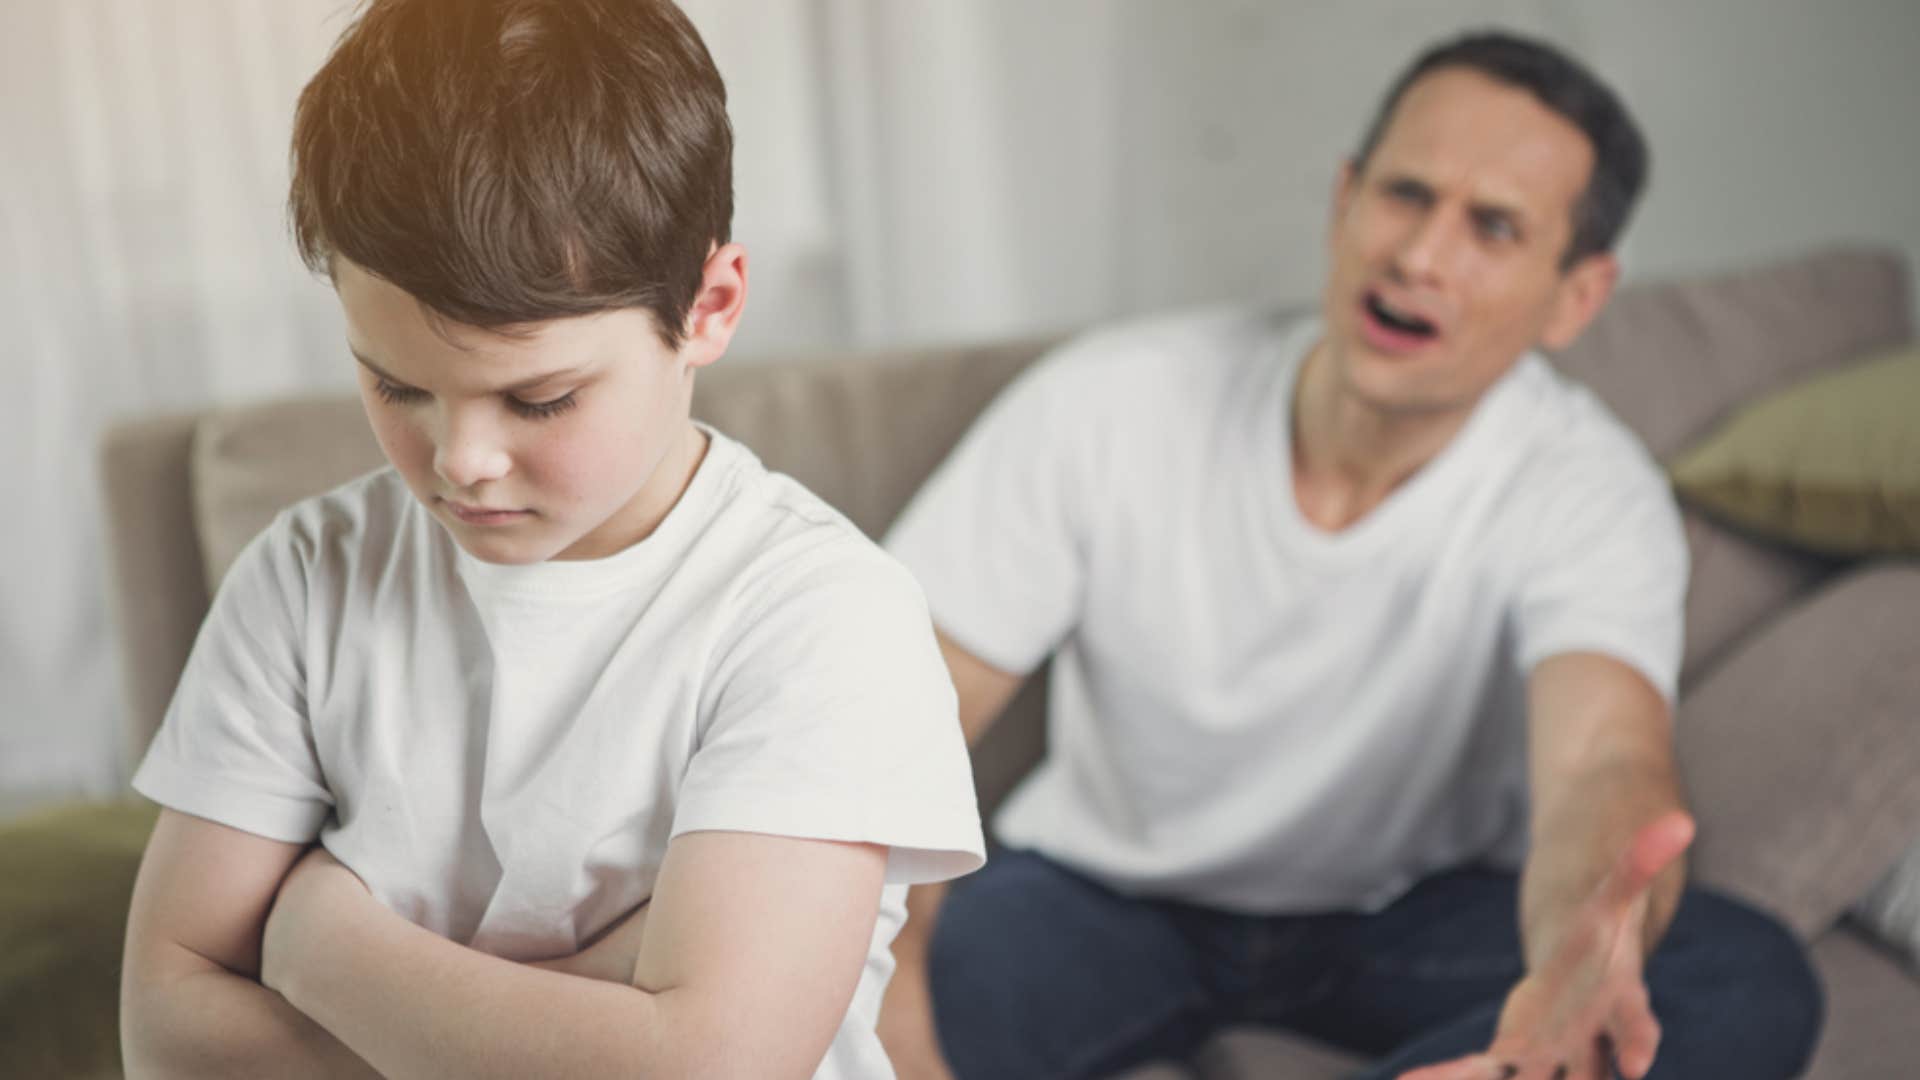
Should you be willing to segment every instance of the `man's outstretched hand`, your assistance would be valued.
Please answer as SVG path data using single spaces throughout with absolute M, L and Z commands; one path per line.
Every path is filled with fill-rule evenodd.
M 1662 1032 L 1653 1014 L 1643 974 L 1649 894 L 1654 881 L 1693 842 L 1694 823 L 1686 813 L 1673 810 L 1641 828 L 1610 872 L 1602 879 L 1557 940 L 1549 944 L 1544 961 L 1521 980 L 1507 997 L 1491 1046 L 1485 1052 L 1404 1073 L 1400 1080 L 1610 1080 L 1615 1068 L 1629 1080 L 1639 1080 L 1651 1068 Z

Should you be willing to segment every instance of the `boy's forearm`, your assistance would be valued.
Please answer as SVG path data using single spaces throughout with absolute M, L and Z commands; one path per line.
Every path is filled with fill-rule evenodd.
M 686 1071 L 675 1056 L 698 1032 L 677 1031 L 673 1046 L 663 1036 L 660 997 L 637 988 L 511 962 L 453 943 L 373 905 L 357 909 L 352 923 L 336 927 L 327 947 L 304 951 L 289 968 L 281 986 L 288 1000 L 389 1077 L 588 1075 L 680 1074 Z
M 262 1076 L 332 1078 L 361 1077 L 377 1078 L 379 1074 L 326 1030 L 289 1004 L 281 995 L 249 979 L 209 964 L 206 970 L 150 979 L 130 978 L 123 996 L 121 1016 L 123 1069 L 130 1080 L 149 1078 L 248 1078 Z

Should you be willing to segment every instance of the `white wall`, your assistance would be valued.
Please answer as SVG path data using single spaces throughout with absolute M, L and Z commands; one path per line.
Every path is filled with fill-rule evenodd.
M 1468 24 L 1501 23 L 1562 41 L 1613 80 L 1642 119 L 1654 147 L 1654 181 L 1626 247 L 1633 277 L 1700 272 L 1838 240 L 1892 243 L 1920 263 L 1920 2 L 1909 0 L 1159 0 L 686 0 L 728 80 L 738 139 L 736 235 L 753 250 L 752 304 L 732 363 L 827 347 L 987 337 L 1061 329 L 1127 313 L 1229 298 L 1305 301 L 1317 292 L 1329 185 L 1385 83 L 1422 43 Z M 112 749 L 118 702 L 103 593 L 93 454 L 102 425 L 112 416 L 348 384 L 331 297 L 296 264 L 282 222 L 286 128 L 294 95 L 339 27 L 346 0 L 0 0 L 0 376 L 16 406 L 0 430 L 0 499 L 10 523 L 0 534 L 0 807 L 24 790 L 105 793 L 121 784 Z
M 1096 145 L 1042 109 L 1012 120 L 1008 161 L 1024 190 L 1016 205 L 1056 211 L 1092 183 L 1096 206 L 1112 207 L 1099 240 L 1069 267 L 1048 244 L 1044 219 L 1030 221 L 1038 257 L 1025 287 L 1040 296 L 1022 326 L 1059 325 L 1082 316 L 1226 297 L 1310 299 L 1318 289 L 1327 201 L 1338 163 L 1352 148 L 1382 88 L 1421 45 L 1470 25 L 1499 24 L 1547 37 L 1582 56 L 1617 88 L 1639 118 L 1653 148 L 1653 180 L 1625 245 L 1629 275 L 1643 279 L 1711 270 L 1821 244 L 1852 240 L 1893 244 L 1920 262 L 1920 6 L 1913 0 L 1533 0 L 1321 2 L 1120 0 L 1107 88 L 1091 97 L 1114 105 L 1096 125 L 1110 136 Z M 1008 52 L 1036 56 L 1031 20 L 998 2 Z M 1046 101 L 1049 76 L 1034 62 L 1020 72 L 1030 90 L 1009 96 Z M 1052 48 L 1070 48 L 1073 34 L 1044 28 Z M 1107 283 L 1103 292 L 1059 281 L 1089 276 Z M 1108 155 L 1104 166 L 1089 163 L 1088 150 Z

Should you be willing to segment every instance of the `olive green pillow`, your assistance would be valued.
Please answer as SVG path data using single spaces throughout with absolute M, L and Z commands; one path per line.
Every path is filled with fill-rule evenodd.
M 1679 496 L 1711 516 L 1756 535 L 1827 555 L 1852 556 L 1920 553 L 1920 345 L 1910 345 L 1845 369 L 1799 383 L 1747 407 L 1701 444 L 1684 453 L 1669 467 Z
M 130 802 L 67 807 L 0 826 L 0 1077 L 87 1077 L 117 1075 L 120 1067 L 117 1009 L 119 975 L 128 905 L 139 860 L 158 813 L 152 804 Z

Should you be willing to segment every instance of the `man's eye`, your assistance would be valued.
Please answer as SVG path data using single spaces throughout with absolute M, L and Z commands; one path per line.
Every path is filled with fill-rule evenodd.
M 414 403 L 423 400 L 427 396 L 425 392 L 416 388 L 403 386 L 376 377 L 375 384 L 376 393 L 386 402 L 394 405 Z
M 510 408 L 517 414 L 527 419 L 547 419 L 574 408 L 578 403 L 575 392 L 570 392 L 560 397 L 542 402 L 528 402 L 515 398 L 508 398 Z
M 1502 215 L 1481 215 L 1476 222 L 1479 232 L 1488 239 L 1503 242 L 1510 242 L 1518 239 L 1519 232 L 1512 220 Z

